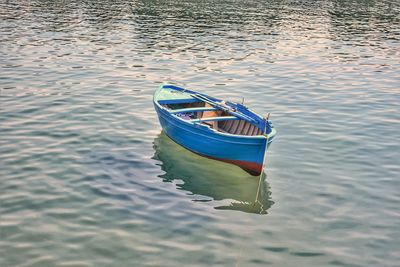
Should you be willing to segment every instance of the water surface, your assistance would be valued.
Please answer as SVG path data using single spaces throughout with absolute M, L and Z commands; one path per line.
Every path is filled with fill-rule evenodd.
M 400 5 L 398 1 L 132 1 L 28 1 L 0 0 L 0 266 L 194 266 L 399 266 L 400 252 L 400 161 L 400 97 Z M 162 133 L 151 102 L 153 92 L 163 82 L 172 83 L 238 102 L 244 95 L 246 104 L 262 115 L 269 112 L 278 132 L 267 158 L 267 168 L 260 185 L 260 198 L 256 199 L 259 180 L 231 165 L 202 158 L 181 148 Z

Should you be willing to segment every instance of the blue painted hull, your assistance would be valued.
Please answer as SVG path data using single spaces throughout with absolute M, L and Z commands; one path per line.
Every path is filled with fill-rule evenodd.
M 245 136 L 226 134 L 213 130 L 206 126 L 199 124 L 194 124 L 172 115 L 166 110 L 160 107 L 155 101 L 154 105 L 161 125 L 166 134 L 177 143 L 191 151 L 206 157 L 219 160 L 237 165 L 248 172 L 253 175 L 260 175 L 262 171 L 264 162 L 264 157 L 267 147 L 267 140 L 269 145 L 273 138 L 267 138 L 263 135 L 259 136 Z

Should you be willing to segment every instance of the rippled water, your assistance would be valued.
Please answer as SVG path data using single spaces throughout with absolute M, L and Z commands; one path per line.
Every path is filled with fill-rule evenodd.
M 396 1 L 140 1 L 0 1 L 0 266 L 259 266 L 398 266 L 400 259 L 400 133 L 400 3 Z M 266 174 L 262 178 L 259 201 L 255 200 L 259 180 L 233 166 L 199 157 L 178 146 L 162 133 L 152 106 L 152 93 L 163 82 L 173 83 L 236 102 L 244 96 L 248 105 L 260 114 L 270 113 L 279 133 L 268 154 Z

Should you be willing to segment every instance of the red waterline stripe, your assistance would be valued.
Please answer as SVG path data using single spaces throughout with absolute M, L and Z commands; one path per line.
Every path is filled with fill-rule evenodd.
M 259 176 L 262 172 L 263 166 L 260 164 L 254 162 L 250 162 L 237 160 L 231 160 L 218 158 L 210 156 L 208 156 L 194 152 L 195 153 L 202 156 L 212 159 L 221 161 L 235 165 L 239 166 L 241 168 L 250 174 L 254 176 Z

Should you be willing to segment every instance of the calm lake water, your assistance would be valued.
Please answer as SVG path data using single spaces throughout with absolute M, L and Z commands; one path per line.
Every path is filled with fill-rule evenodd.
M 209 1 L 98 1 L 0 0 L 0 267 L 61 266 L 65 267 L 116 266 L 400 266 L 400 1 Z M 260 114 L 270 113 L 278 134 L 267 155 L 267 168 L 261 182 L 259 201 L 255 201 L 259 180 L 234 166 L 202 158 L 178 146 L 162 133 L 152 105 L 152 93 L 163 82 L 175 84 L 237 102 L 244 96 L 246 104 Z

